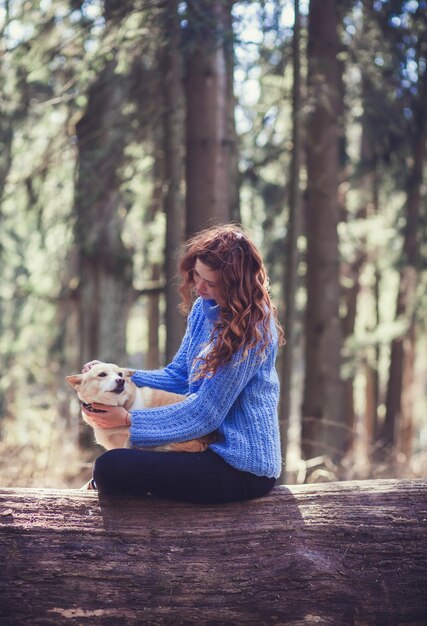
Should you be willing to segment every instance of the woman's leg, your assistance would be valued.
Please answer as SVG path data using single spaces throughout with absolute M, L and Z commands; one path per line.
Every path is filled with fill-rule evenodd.
M 112 494 L 153 495 L 175 500 L 200 503 L 219 503 L 245 500 L 266 495 L 275 484 L 275 478 L 259 477 L 250 473 L 237 470 L 229 465 L 217 454 L 209 450 L 199 453 L 173 452 L 157 452 L 128 449 L 115 449 L 106 452 L 95 460 L 94 479 L 96 486 L 100 492 Z

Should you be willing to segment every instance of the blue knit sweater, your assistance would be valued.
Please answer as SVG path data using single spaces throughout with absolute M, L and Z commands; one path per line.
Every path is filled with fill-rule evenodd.
M 195 358 L 207 350 L 213 325 L 219 314 L 219 308 L 215 301 L 198 298 L 189 314 L 186 332 L 179 350 L 171 363 L 164 370 L 138 371 L 131 377 L 138 386 L 146 386 L 187 395 L 186 399 L 178 404 L 132 412 L 130 438 L 132 446 L 153 446 L 189 440 L 217 430 L 219 439 L 209 447 L 235 468 L 261 476 L 278 477 L 281 471 L 281 453 L 277 411 L 279 386 L 275 365 L 278 341 L 275 325 L 271 322 L 272 340 L 262 361 L 255 349 L 251 349 L 247 358 L 240 363 L 241 353 L 237 353 L 230 363 L 220 368 L 213 377 L 193 381 Z

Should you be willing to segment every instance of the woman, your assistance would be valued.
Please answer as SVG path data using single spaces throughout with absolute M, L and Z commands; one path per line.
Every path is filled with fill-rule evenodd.
M 101 492 L 114 493 L 151 494 L 177 500 L 202 503 L 214 503 L 238 501 L 266 495 L 273 487 L 281 471 L 280 443 L 277 410 L 279 387 L 275 366 L 277 348 L 283 341 L 283 335 L 268 293 L 268 279 L 260 254 L 251 240 L 241 229 L 233 225 L 211 227 L 190 239 L 180 262 L 182 307 L 188 313 L 194 292 L 198 296 L 189 313 L 186 332 L 181 345 L 173 360 L 165 369 L 156 371 L 137 371 L 131 379 L 139 386 L 146 386 L 187 395 L 182 403 L 128 413 L 123 407 L 102 407 L 107 413 L 86 413 L 102 427 L 129 426 L 131 445 L 148 447 L 189 440 L 216 431 L 216 440 L 206 451 L 198 453 L 176 452 L 158 452 L 134 449 L 118 449 L 107 451 L 96 460 L 94 468 L 94 483 Z M 84 372 L 98 361 L 93 361 L 83 367 Z

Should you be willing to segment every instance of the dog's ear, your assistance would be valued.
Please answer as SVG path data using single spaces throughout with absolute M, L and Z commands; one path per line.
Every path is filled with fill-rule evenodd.
M 135 369 L 123 368 L 121 368 L 121 369 L 124 374 L 126 378 L 130 378 L 136 371 Z
M 81 385 L 83 377 L 83 374 L 78 374 L 76 375 L 68 376 L 66 377 L 66 381 L 75 389 L 79 387 Z

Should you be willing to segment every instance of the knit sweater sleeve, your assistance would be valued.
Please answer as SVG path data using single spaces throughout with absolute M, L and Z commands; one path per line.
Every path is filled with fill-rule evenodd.
M 170 364 L 163 369 L 157 370 L 139 370 L 134 373 L 132 377 L 133 382 L 139 387 L 145 386 L 185 395 L 189 390 L 189 378 L 187 362 L 187 353 L 191 335 L 191 320 L 189 319 L 184 337 L 177 353 Z
M 198 390 L 190 395 L 182 402 L 178 404 L 132 412 L 132 424 L 130 428 L 130 438 L 132 446 L 154 446 L 183 441 L 202 436 L 217 429 L 225 418 L 241 392 L 255 374 L 261 365 L 261 361 L 253 348 L 245 360 L 241 362 L 241 354 L 237 353 L 230 364 L 222 367 L 213 377 L 204 379 Z

